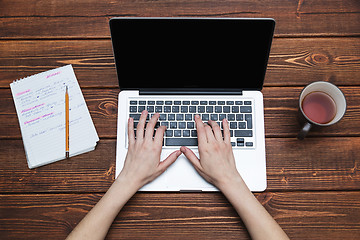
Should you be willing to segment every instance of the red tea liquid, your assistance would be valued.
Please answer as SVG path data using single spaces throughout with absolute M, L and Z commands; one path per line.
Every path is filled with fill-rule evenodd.
M 306 116 L 313 121 L 320 124 L 325 124 L 330 122 L 335 117 L 336 113 L 336 106 L 335 102 L 330 96 L 325 93 L 316 91 L 318 92 L 312 92 L 305 96 L 302 103 L 302 109 Z

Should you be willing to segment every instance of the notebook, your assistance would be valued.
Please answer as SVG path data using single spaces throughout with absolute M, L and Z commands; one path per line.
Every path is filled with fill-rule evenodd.
M 231 140 L 237 169 L 250 189 L 254 191 L 264 191 L 267 186 L 264 123 L 264 113 L 262 89 L 272 40 L 275 23 L 274 19 L 210 18 L 111 18 L 110 23 L 111 35 L 120 90 L 119 96 L 116 168 L 116 176 L 120 173 L 124 165 L 128 146 L 127 137 L 127 124 L 130 117 L 134 119 L 134 128 L 136 129 L 141 112 L 147 110 L 150 116 L 157 112 L 161 114 L 156 127 L 163 125 L 167 127 L 164 137 L 161 160 L 165 159 L 169 154 L 183 146 L 188 146 L 198 155 L 198 143 L 194 120 L 194 115 L 199 115 L 203 121 L 214 120 L 222 127 L 221 120 L 225 118 L 229 121 Z M 161 176 L 141 188 L 140 191 L 218 191 L 218 189 L 200 176 L 185 156 L 181 155 Z
M 98 136 L 76 77 L 71 64 L 66 66 L 47 71 L 18 80 L 14 81 L 10 86 L 15 105 L 21 131 L 24 147 L 29 168 L 34 168 L 60 160 L 65 159 L 65 140 L 66 136 L 65 129 L 65 97 L 66 87 L 68 88 L 69 100 L 69 149 L 70 157 L 93 150 L 99 140 Z

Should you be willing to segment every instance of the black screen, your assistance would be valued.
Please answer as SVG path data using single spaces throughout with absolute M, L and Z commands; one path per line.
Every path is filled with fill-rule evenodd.
M 274 19 L 216 19 L 178 18 L 112 18 L 110 22 L 111 34 L 120 89 L 167 88 L 248 89 L 262 89 L 274 28 Z

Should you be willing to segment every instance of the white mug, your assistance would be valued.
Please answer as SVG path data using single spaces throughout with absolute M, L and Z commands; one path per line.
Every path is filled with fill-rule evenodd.
M 343 93 L 338 87 L 331 83 L 322 81 L 317 81 L 319 82 L 314 82 L 306 86 L 302 91 L 299 98 L 299 109 L 298 120 L 303 126 L 298 135 L 298 139 L 303 140 L 313 126 L 323 127 L 332 125 L 338 122 L 344 115 L 346 111 L 346 101 L 345 97 Z M 329 118 L 329 121 L 322 122 L 314 118 L 314 116 L 319 115 L 321 111 L 320 110 L 324 111 L 333 112 L 333 116 Z M 313 109 L 313 113 L 311 116 L 311 112 L 304 110 L 304 98 L 307 102 L 312 101 Z M 326 104 L 320 104 L 322 98 L 327 101 L 322 101 L 329 104 L 325 107 Z M 327 107 L 333 104 L 335 108 L 331 107 Z M 323 109 L 316 109 L 320 106 Z M 306 100 L 311 98 L 315 100 Z M 315 102 L 317 98 L 319 102 Z M 319 96 L 315 96 L 316 93 Z

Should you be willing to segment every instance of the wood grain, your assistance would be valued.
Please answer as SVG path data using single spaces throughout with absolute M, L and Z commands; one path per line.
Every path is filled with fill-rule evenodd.
M 118 83 L 116 73 L 112 48 L 110 40 L 103 40 L 81 41 L 77 40 L 67 41 L 50 41 L 0 41 L 0 52 L 2 53 L 0 57 L 0 87 L 9 87 L 9 84 L 16 79 L 18 79 L 68 64 L 72 64 L 79 83 L 81 88 L 88 87 L 118 87 Z
M 300 129 L 297 119 L 299 104 L 298 99 L 302 89 L 302 87 L 285 88 L 279 87 L 269 87 L 262 90 L 264 96 L 265 134 L 268 137 L 296 137 L 298 132 Z M 331 126 L 320 128 L 313 128 L 309 135 L 310 136 L 359 136 L 360 117 L 360 110 L 359 108 L 360 96 L 358 87 L 340 87 L 346 98 L 347 104 L 347 109 L 343 118 L 337 123 Z
M 227 239 L 250 239 L 241 220 L 232 207 L 220 193 L 195 193 L 191 194 L 175 193 L 138 193 L 128 202 L 116 219 L 107 235 L 107 239 L 223 239 L 225 235 Z M 282 227 L 291 239 L 356 239 L 360 233 L 360 192 L 338 192 L 267 192 L 256 195 L 259 200 Z M 103 194 L 20 194 L 18 195 L 0 195 L 0 232 L 3 239 L 48 239 L 64 239 L 68 234 L 100 198 Z
M 0 16 L 3 16 L 0 38 L 5 39 L 32 38 L 100 38 L 109 37 L 108 20 L 112 17 L 205 17 L 272 17 L 277 21 L 276 36 L 359 36 L 360 32 L 358 25 L 359 19 L 360 5 L 357 0 L 339 0 L 285 1 L 277 0 L 253 1 L 249 0 L 203 1 L 175 1 L 171 0 L 149 1 L 144 0 L 136 1 L 98 1 L 94 0 L 84 1 L 70 1 L 30 2 L 23 0 L 4 0 L 0 12 Z
M 51 40 L 31 41 L 0 41 L 0 87 L 7 88 L 13 80 L 21 78 L 67 64 L 72 64 L 80 84 L 81 88 L 94 87 L 112 87 L 117 88 L 118 84 L 110 40 Z M 360 43 L 359 38 L 278 38 L 273 41 L 265 82 L 265 86 L 303 86 L 314 81 L 330 81 L 338 85 L 360 85 L 359 79 L 360 73 Z
M 360 190 L 360 161 L 357 155 L 360 144 L 360 137 L 338 138 L 326 137 L 328 138 L 311 138 L 301 141 L 294 138 L 266 138 L 266 145 L 268 191 L 289 190 Z M 108 139 L 101 139 L 94 151 L 31 170 L 27 166 L 22 140 L 0 140 L 0 180 L 0 193 L 10 193 L 33 192 L 41 193 L 48 192 L 105 192 L 114 179 L 115 169 L 115 158 L 116 140 Z
M 338 85 L 359 85 L 360 67 L 360 42 L 359 38 L 303 38 L 299 39 L 274 39 L 270 55 L 264 86 L 293 86 L 306 85 L 315 81 L 330 81 Z
M 0 239 L 64 239 L 67 235 L 94 205 L 113 182 L 115 171 L 116 128 L 118 84 L 112 51 L 108 21 L 112 17 L 271 17 L 277 21 L 263 92 L 264 97 L 268 188 L 266 192 L 254 194 L 283 228 L 291 239 L 358 239 L 360 235 L 360 162 L 359 158 L 360 140 L 360 27 L 360 2 L 356 0 L 298 0 L 294 1 L 272 0 L 257 1 L 247 0 L 172 0 L 74 1 L 68 0 L 52 1 L 2 0 L 0 10 L 0 225 Z M 27 166 L 20 130 L 9 86 L 13 80 L 61 66 L 72 63 L 92 117 L 101 139 L 95 151 L 31 170 Z M 221 193 L 137 193 L 126 205 L 113 224 L 106 239 L 250 239 L 247 231 L 234 210 Z M 299 141 L 295 137 L 300 128 L 296 120 L 298 97 L 302 88 L 309 83 L 320 80 L 331 82 L 339 86 L 346 96 L 348 107 L 345 117 L 336 125 L 321 129 L 314 129 L 305 141 Z
M 113 181 L 115 173 L 115 158 L 116 140 L 101 140 L 97 145 L 95 151 L 70 158 L 69 160 L 64 160 L 38 168 L 32 170 L 28 168 L 22 140 L 0 140 L 0 155 L 2 170 L 0 173 L 0 192 L 35 192 L 102 192 L 106 191 Z
M 265 113 L 265 133 L 266 137 L 295 137 L 300 129 L 297 119 L 298 109 L 298 98 L 302 89 L 301 87 L 266 87 L 263 89 Z M 118 105 L 117 105 L 119 89 L 91 89 L 82 89 L 88 107 L 98 133 L 101 138 L 116 138 L 117 128 L 117 113 Z M 335 125 L 318 129 L 313 129 L 309 135 L 314 137 L 321 136 L 360 136 L 360 105 L 360 87 L 341 87 L 347 99 L 347 111 L 342 120 Z M 0 138 L 15 138 L 20 139 L 21 135 L 18 121 L 10 90 L 8 89 L 0 89 L 0 100 L 3 104 L 0 105 Z

